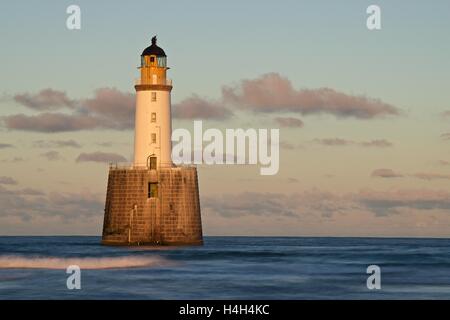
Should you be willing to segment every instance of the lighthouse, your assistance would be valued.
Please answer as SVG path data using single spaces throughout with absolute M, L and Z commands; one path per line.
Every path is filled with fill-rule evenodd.
M 172 85 L 171 80 L 167 78 L 167 57 L 163 49 L 157 46 L 157 41 L 156 36 L 151 39 L 152 44 L 142 52 L 140 66 L 140 77 L 135 83 L 136 95 L 135 128 L 134 161 L 134 166 L 147 166 L 152 168 L 161 167 L 168 167 L 172 166 L 171 155 L 171 134 L 172 130 L 171 117 L 171 95 Z
M 102 243 L 108 245 L 199 245 L 203 243 L 197 167 L 174 165 L 171 159 L 172 146 L 171 141 L 172 126 L 171 119 L 171 100 L 172 82 L 167 76 L 167 57 L 165 51 L 157 45 L 156 36 L 151 39 L 151 45 L 144 49 L 140 57 L 140 76 L 135 82 L 136 98 L 134 148 L 134 161 L 130 164 L 110 164 L 108 178 L 103 224 Z

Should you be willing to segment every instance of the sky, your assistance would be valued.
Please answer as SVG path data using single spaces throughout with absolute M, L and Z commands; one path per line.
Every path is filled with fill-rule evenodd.
M 194 120 L 202 120 L 206 128 L 280 128 L 280 170 L 276 176 L 260 176 L 258 165 L 199 166 L 198 171 L 204 235 L 227 235 L 448 237 L 450 229 L 450 43 L 447 39 L 450 28 L 450 3 L 445 1 L 354 1 L 170 1 L 40 1 L 39 5 L 20 0 L 3 4 L 0 13 L 1 64 L 0 81 L 0 235 L 101 235 L 109 162 L 129 162 L 133 159 L 134 87 L 141 53 L 155 34 L 168 57 L 169 76 L 173 81 L 172 99 L 173 127 L 192 129 Z M 366 26 L 366 7 L 376 3 L 381 9 L 381 30 L 369 31 Z M 68 30 L 66 7 L 75 3 L 81 8 L 81 30 Z

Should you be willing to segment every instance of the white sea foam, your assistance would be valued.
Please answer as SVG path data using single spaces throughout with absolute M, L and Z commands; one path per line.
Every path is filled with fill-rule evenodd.
M 82 269 L 102 269 L 125 268 L 130 268 L 158 266 L 165 266 L 171 263 L 160 257 L 140 257 L 136 256 L 122 257 L 111 257 L 89 258 L 67 258 L 45 257 L 34 257 L 12 256 L 0 256 L 0 269 L 65 269 L 71 265 L 77 265 Z

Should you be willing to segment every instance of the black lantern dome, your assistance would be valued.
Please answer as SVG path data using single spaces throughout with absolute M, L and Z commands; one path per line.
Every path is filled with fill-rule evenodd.
M 156 41 L 157 43 L 157 39 L 155 35 L 151 40 L 152 44 L 148 47 L 142 52 L 141 56 L 147 56 L 154 55 L 158 57 L 166 57 L 166 55 L 163 49 L 157 46 Z

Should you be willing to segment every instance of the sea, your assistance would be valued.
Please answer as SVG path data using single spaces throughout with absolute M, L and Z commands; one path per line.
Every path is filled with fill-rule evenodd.
M 308 299 L 450 299 L 450 239 L 400 238 L 340 238 L 296 237 L 204 237 L 204 246 L 170 247 L 114 247 L 100 245 L 101 237 L 83 236 L 8 237 L 0 237 L 0 300 L 11 299 L 223 299 Z M 68 266 L 79 266 L 72 269 Z

